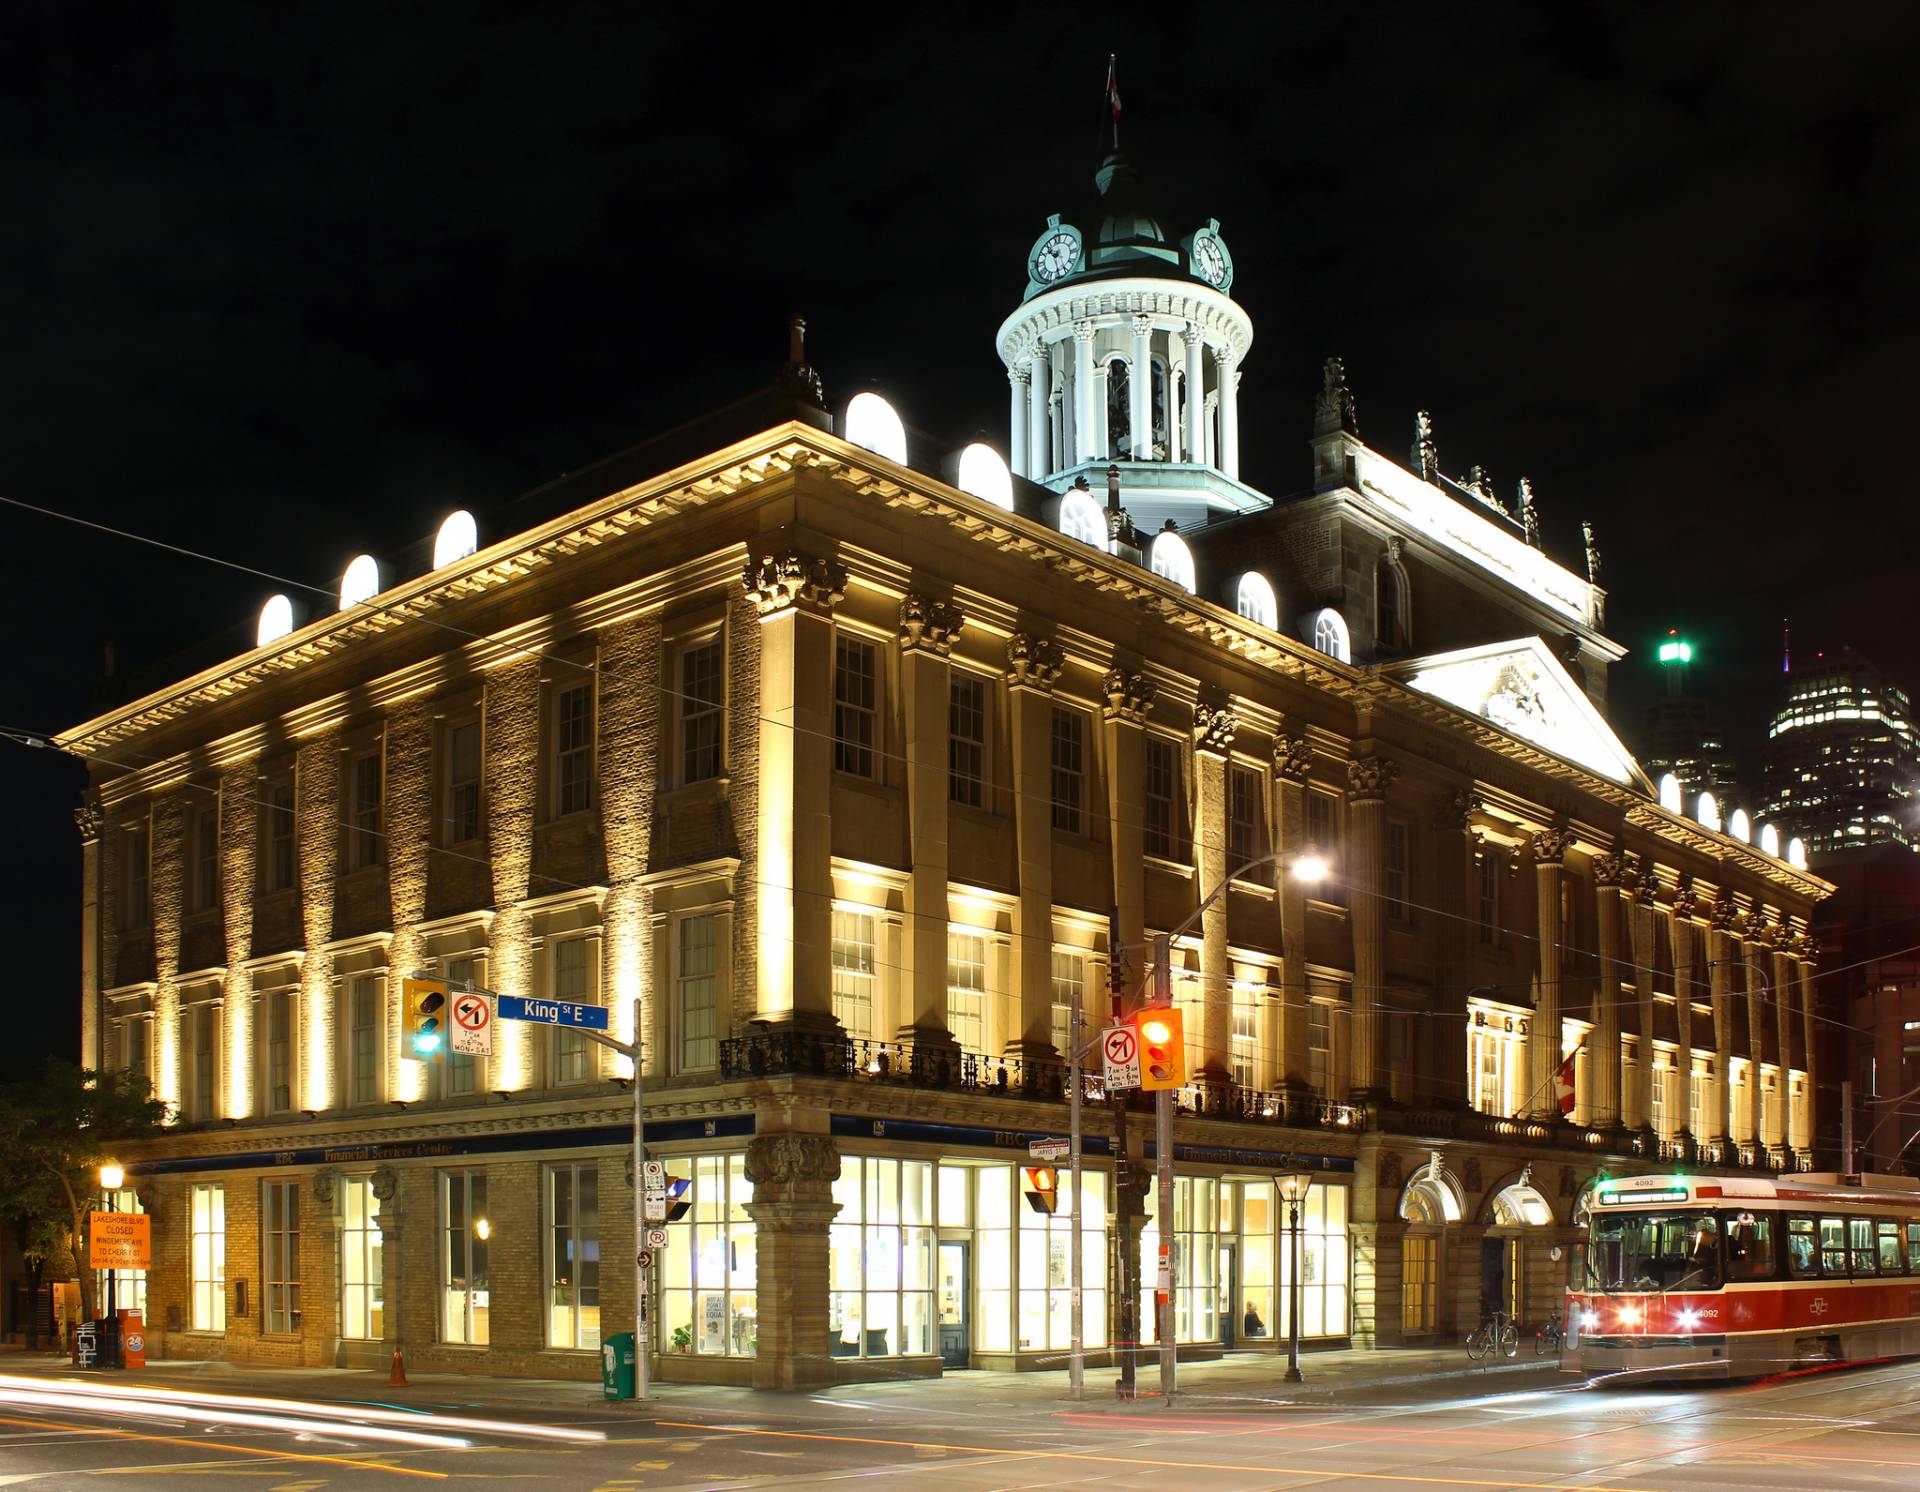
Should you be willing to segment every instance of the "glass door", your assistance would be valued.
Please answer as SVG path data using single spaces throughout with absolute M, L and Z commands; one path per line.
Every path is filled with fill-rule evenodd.
M 968 1260 L 969 1247 L 966 1243 L 941 1241 L 938 1246 L 937 1267 L 937 1299 L 936 1303 L 940 1353 L 946 1368 L 964 1369 L 970 1366 L 968 1303 L 970 1296 Z

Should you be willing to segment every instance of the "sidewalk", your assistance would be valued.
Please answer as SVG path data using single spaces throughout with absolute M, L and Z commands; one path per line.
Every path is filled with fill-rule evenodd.
M 406 1387 L 389 1387 L 384 1372 L 167 1359 L 124 1373 L 74 1369 L 67 1357 L 0 1349 L 0 1373 L 87 1379 L 220 1394 L 245 1394 L 481 1414 L 490 1410 L 527 1414 L 634 1413 L 641 1405 L 606 1402 L 597 1383 L 415 1371 Z M 1521 1357 L 1473 1365 L 1462 1348 L 1326 1350 L 1302 1355 L 1303 1383 L 1284 1382 L 1285 1358 L 1265 1353 L 1234 1352 L 1217 1361 L 1180 1365 L 1175 1403 L 1193 1406 L 1262 1408 L 1366 1389 L 1446 1383 L 1461 1394 L 1494 1393 L 1576 1381 L 1559 1373 L 1556 1357 L 1536 1358 L 1524 1343 Z M 765 1417 L 823 1401 L 905 1411 L 990 1409 L 1051 1414 L 1070 1404 L 1080 1413 L 1142 1412 L 1160 1407 L 1158 1359 L 1145 1355 L 1137 1372 L 1138 1398 L 1123 1401 L 1114 1395 L 1115 1369 L 1088 1370 L 1083 1402 L 1073 1405 L 1065 1369 L 1033 1372 L 958 1371 L 941 1378 L 862 1383 L 788 1393 L 684 1384 L 658 1385 L 646 1408 L 682 1412 L 723 1409 Z

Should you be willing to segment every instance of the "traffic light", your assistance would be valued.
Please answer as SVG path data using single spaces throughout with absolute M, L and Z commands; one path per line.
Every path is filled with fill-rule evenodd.
M 403 983 L 404 1022 L 408 1053 L 417 1060 L 433 1061 L 446 1051 L 447 985 L 440 981 L 405 979 Z
M 1056 1168 L 1051 1166 L 1031 1166 L 1023 1168 L 1026 1180 L 1025 1198 L 1032 1209 L 1040 1214 L 1051 1215 L 1058 1211 L 1058 1174 Z
M 1135 1014 L 1133 1022 L 1138 1040 L 1142 1091 L 1178 1089 L 1186 1083 L 1185 1050 L 1182 1011 L 1175 1007 L 1143 1009 Z

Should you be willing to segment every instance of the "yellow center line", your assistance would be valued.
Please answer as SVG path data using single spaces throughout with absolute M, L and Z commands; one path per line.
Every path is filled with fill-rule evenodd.
M 80 1426 L 59 1422 L 0 1416 L 0 1423 L 77 1433 L 99 1433 L 136 1441 L 185 1447 L 198 1450 L 211 1448 L 253 1458 L 278 1459 L 385 1471 L 393 1474 L 446 1480 L 448 1473 L 427 1469 L 388 1465 L 381 1462 L 338 1456 L 277 1450 L 265 1447 L 240 1446 L 217 1441 L 197 1440 L 132 1431 L 110 1426 Z
M 1324 1478 L 1330 1476 L 1363 1480 L 1412 1484 L 1510 1488 L 1525 1492 L 1568 1492 L 1571 1484 L 1522 1481 L 1507 1477 L 1476 1478 L 1425 1476 L 1342 1469 L 1336 1473 L 1323 1468 L 1150 1459 L 1058 1450 L 1034 1450 L 1010 1447 L 988 1447 L 776 1430 L 727 1425 L 656 1421 L 659 1427 L 771 1437 L 1036 1459 L 1059 1459 L 1181 1471 L 1216 1470 Z M 1654 1488 L 1607 1486 L 1581 1483 L 1579 1492 L 1660 1492 Z

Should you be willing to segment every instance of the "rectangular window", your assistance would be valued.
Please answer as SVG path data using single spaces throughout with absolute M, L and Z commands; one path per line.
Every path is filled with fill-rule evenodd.
M 1403 822 L 1389 819 L 1385 826 L 1385 851 L 1384 888 L 1389 916 L 1402 923 L 1411 919 L 1410 884 L 1411 876 L 1409 827 Z
M 1403 1330 L 1410 1332 L 1430 1332 L 1437 1328 L 1437 1294 L 1436 1287 L 1438 1240 L 1436 1236 L 1410 1233 L 1403 1240 L 1402 1286 L 1403 1290 Z
M 1252 981 L 1235 979 L 1232 988 L 1232 999 L 1230 1045 L 1230 1063 L 1233 1081 L 1244 1089 L 1256 1087 L 1259 1000 L 1262 986 Z
M 122 1066 L 130 1076 L 145 1079 L 149 1076 L 149 1016 L 132 1014 L 122 1021 Z
M 186 1115 L 190 1122 L 206 1122 L 215 1117 L 217 1098 L 219 1009 L 212 1001 L 202 1001 L 186 1007 L 182 1015 L 190 1033 Z
M 446 1056 L 446 1091 L 449 1096 L 471 1095 L 478 1089 L 478 1057 L 449 1050 Z M 472 985 L 476 979 L 477 961 L 471 957 L 449 959 L 445 962 L 443 971 L 448 981 L 457 988 Z
M 295 800 L 293 783 L 279 780 L 269 787 L 265 812 L 267 849 L 265 858 L 267 891 L 291 890 L 295 883 Z
M 299 1254 L 299 1221 L 298 1182 L 267 1181 L 262 1183 L 263 1299 L 262 1332 L 269 1334 L 298 1334 L 301 1324 Z
M 553 1166 L 548 1169 L 550 1229 L 548 1323 L 547 1346 L 564 1349 L 597 1350 L 600 1343 L 600 1310 L 597 1165 L 587 1164 Z
M 194 1331 L 224 1332 L 226 1295 L 224 1187 L 217 1184 L 197 1184 L 192 1187 L 190 1217 L 190 1323 Z
M 1697 1138 L 1706 1138 L 1707 1091 L 1708 1073 L 1700 1066 L 1696 1064 L 1688 1075 L 1688 1120 L 1690 1133 Z
M 1844 1279 L 1848 1275 L 1845 1220 L 1837 1217 L 1823 1217 L 1818 1220 L 1821 1271 L 1825 1275 Z
M 681 728 L 680 756 L 683 785 L 718 778 L 723 770 L 723 698 L 724 656 L 718 636 L 688 648 L 681 654 L 679 711 Z
M 297 993 L 291 989 L 270 991 L 265 997 L 267 1026 L 267 1107 L 269 1113 L 288 1113 L 293 1107 L 294 1042 Z
M 833 725 L 835 770 L 864 778 L 874 777 L 877 715 L 877 650 L 871 642 L 843 634 L 836 636 Z
M 379 1016 L 376 978 L 364 975 L 353 978 L 350 987 L 350 1103 L 358 1105 L 369 1104 L 378 1100 Z
M 831 1199 L 840 1205 L 830 1226 L 829 1315 L 828 1351 L 831 1356 L 876 1357 L 931 1354 L 935 1350 L 933 1327 L 933 1167 L 930 1163 L 843 1155 Z
M 1667 1090 L 1671 1074 L 1671 1068 L 1664 1059 L 1657 1059 L 1649 1074 L 1649 1120 L 1656 1134 L 1665 1138 L 1669 1133 L 1667 1115 Z
M 1899 1224 L 1891 1220 L 1882 1219 L 1875 1222 L 1879 1271 L 1884 1275 L 1899 1275 L 1907 1272 Z
M 350 800 L 350 868 L 358 869 L 378 864 L 381 859 L 381 760 L 378 750 L 359 755 L 352 759 L 349 778 Z
M 1082 832 L 1085 770 L 1085 720 L 1078 711 L 1056 706 L 1051 713 L 1051 781 L 1052 827 L 1075 834 Z
M 1267 853 L 1263 825 L 1263 801 L 1261 777 L 1255 770 L 1240 766 L 1232 766 L 1229 774 L 1228 839 L 1230 873 L 1241 878 L 1263 882 L 1267 880 L 1270 867 L 1248 868 L 1249 864 Z
M 985 793 L 987 680 L 955 670 L 950 677 L 949 743 L 949 795 L 951 801 L 976 808 L 984 806 Z
M 146 926 L 150 919 L 150 834 L 147 826 L 142 825 L 128 830 L 125 835 L 126 889 L 125 923 L 129 927 Z
M 210 911 L 218 907 L 220 880 L 219 853 L 219 817 L 217 805 L 197 810 L 194 821 L 194 853 L 193 910 Z
M 1737 1213 L 1725 1219 L 1725 1236 L 1729 1278 L 1736 1281 L 1753 1281 L 1771 1279 L 1774 1273 L 1774 1219 L 1772 1214 L 1761 1212 L 1749 1214 Z
M 1331 1097 L 1331 1005 L 1321 1001 L 1310 1001 L 1307 1008 L 1310 1079 L 1314 1092 L 1322 1097 Z
M 872 1034 L 872 1014 L 875 971 L 874 920 L 871 915 L 835 909 L 832 915 L 832 999 L 834 1014 L 849 1039 L 870 1039 Z
M 985 1043 L 986 939 L 976 934 L 950 931 L 948 943 L 948 1029 L 963 1052 L 984 1055 Z
M 745 1209 L 753 1198 L 753 1184 L 745 1178 L 745 1154 L 695 1156 L 675 1162 L 675 1169 L 686 1168 L 690 1207 L 680 1220 L 667 1225 L 669 1244 L 660 1257 L 661 1303 L 658 1321 L 658 1350 L 710 1355 L 753 1356 L 757 1345 L 756 1229 Z
M 574 936 L 553 945 L 553 999 L 560 1002 L 589 1003 L 588 939 Z M 553 1082 L 557 1084 L 584 1082 L 590 1077 L 589 1042 L 585 1037 L 565 1027 L 556 1027 L 551 1036 L 553 1055 Z
M 1309 790 L 1305 803 L 1308 846 L 1319 853 L 1327 863 L 1328 873 L 1313 890 L 1318 899 L 1337 905 L 1344 903 L 1343 861 L 1338 798 L 1332 793 Z
M 482 750 L 481 727 L 479 720 L 468 720 L 450 726 L 445 733 L 447 791 L 445 844 L 459 844 L 478 840 L 481 832 L 482 777 Z
M 1906 1226 L 1906 1236 L 1908 1272 L 1920 1275 L 1920 1221 L 1907 1221 Z
M 1871 1277 L 1877 1274 L 1877 1263 L 1873 1220 L 1869 1218 L 1852 1217 L 1847 1219 L 1852 1274 L 1857 1277 L 1863 1276 Z
M 1807 1217 L 1793 1217 L 1788 1220 L 1787 1245 L 1787 1260 L 1790 1276 L 1794 1278 L 1809 1278 L 1818 1274 L 1819 1270 L 1814 1220 Z
M 586 810 L 592 802 L 592 759 L 593 737 L 591 684 L 581 683 L 557 690 L 554 696 L 553 713 L 554 815 L 562 817 Z
M 1053 1046 L 1063 1061 L 1068 1060 L 1072 1043 L 1073 1011 L 1083 1003 L 1084 975 L 1084 960 L 1081 955 L 1055 950 L 1052 955 L 1051 966 L 1052 1000 L 1051 1031 Z
M 716 934 L 718 918 L 713 913 L 683 917 L 678 924 L 678 962 L 676 988 L 681 1071 L 702 1071 L 717 1066 L 718 1032 Z
M 347 1177 L 341 1181 L 342 1232 L 341 1289 L 341 1336 L 359 1340 L 378 1340 L 384 1335 L 382 1234 L 378 1221 L 380 1203 L 369 1177 Z
M 1480 943 L 1490 945 L 1496 943 L 1499 923 L 1498 888 L 1499 884 L 1497 859 L 1490 850 L 1483 849 L 1475 857 L 1476 930 Z
M 1144 852 L 1168 860 L 1177 859 L 1180 851 L 1177 814 L 1179 775 L 1177 746 L 1165 737 L 1148 735 L 1144 744 Z M 1056 723 L 1056 764 L 1058 753 L 1058 727 Z
M 488 1212 L 486 1177 L 482 1172 L 453 1172 L 441 1176 L 444 1223 L 442 1261 L 444 1285 L 442 1321 L 443 1340 L 450 1343 L 485 1346 L 489 1341 L 490 1296 L 487 1243 L 491 1230 Z

